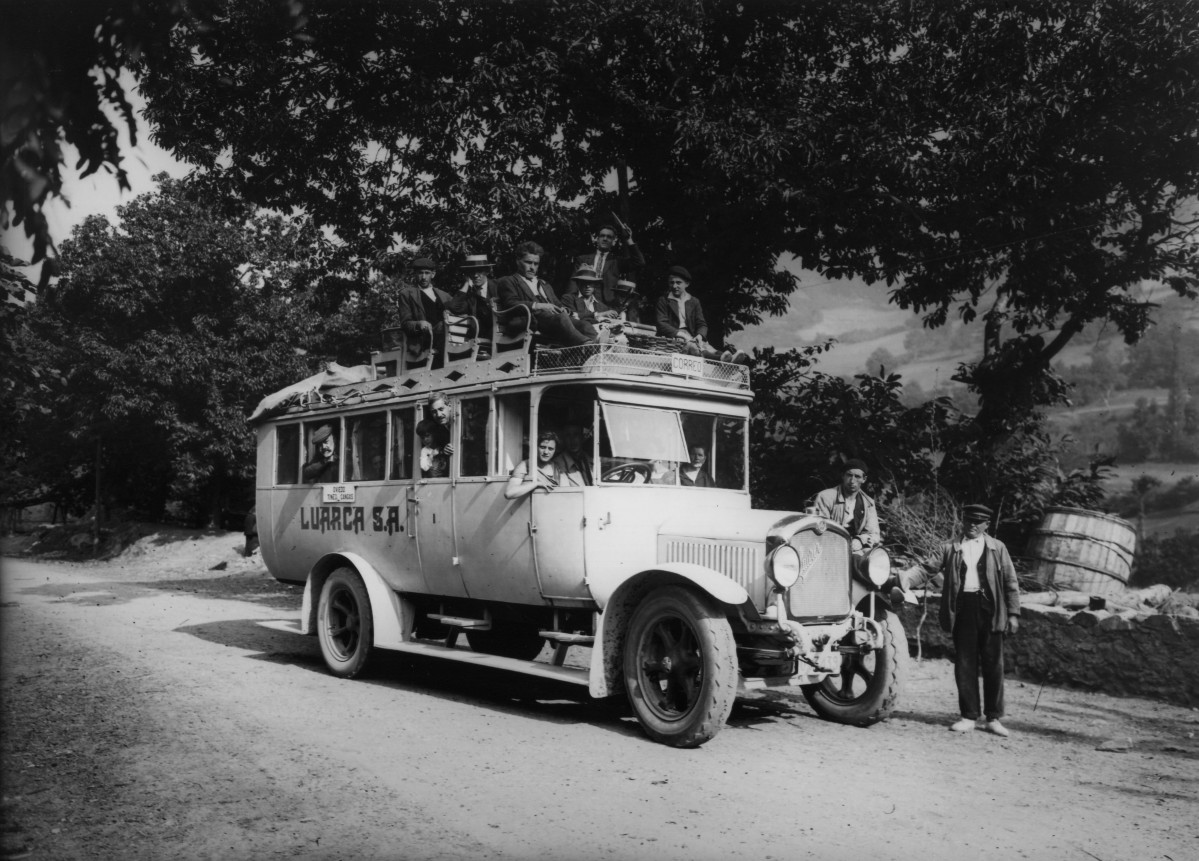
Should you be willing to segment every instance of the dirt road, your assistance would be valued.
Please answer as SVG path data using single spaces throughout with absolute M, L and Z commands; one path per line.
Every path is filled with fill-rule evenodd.
M 263 628 L 258 621 L 296 616 L 300 592 L 277 584 L 254 565 L 164 567 L 147 558 L 141 564 L 71 565 L 2 560 L 3 857 L 76 858 L 349 859 L 823 859 L 1199 859 L 1199 712 L 1163 704 L 1008 682 L 1011 739 L 947 733 L 953 702 L 951 673 L 943 660 L 914 664 L 900 716 L 870 729 L 846 728 L 816 719 L 797 691 L 740 700 L 725 731 L 699 750 L 674 750 L 648 742 L 622 704 L 591 701 L 574 688 L 427 661 L 383 660 L 369 680 L 342 681 L 325 674 L 316 641 Z

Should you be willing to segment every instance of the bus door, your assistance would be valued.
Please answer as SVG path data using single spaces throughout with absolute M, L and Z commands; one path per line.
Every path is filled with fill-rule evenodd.
M 531 531 L 533 536 L 534 560 L 543 598 L 549 600 L 571 602 L 578 600 L 589 601 L 593 599 L 585 583 L 584 512 L 584 490 L 580 488 L 560 488 L 550 493 L 534 493 L 531 498 Z
M 527 444 L 530 396 L 528 392 L 495 395 L 493 412 L 490 399 L 485 396 L 462 399 L 459 449 L 461 454 L 459 476 L 455 489 L 457 525 L 462 576 L 470 598 L 537 604 L 541 599 L 534 566 L 529 497 L 510 501 L 503 496 L 509 474 L 528 455 Z
M 450 440 L 449 429 L 439 430 L 426 408 L 425 417 L 417 426 L 417 449 L 416 480 L 408 489 L 407 503 L 409 528 L 416 541 L 418 557 L 425 582 L 432 593 L 453 597 L 465 597 L 467 593 L 462 578 L 457 549 L 452 476 L 456 457 L 447 458 L 441 451 Z M 421 431 L 426 430 L 426 436 L 422 440 Z M 427 433 L 431 426 L 435 432 Z

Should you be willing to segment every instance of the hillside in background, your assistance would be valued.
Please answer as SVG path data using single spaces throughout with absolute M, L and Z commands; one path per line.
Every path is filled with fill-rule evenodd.
M 1199 327 L 1199 302 L 1181 299 L 1158 283 L 1144 287 L 1145 301 L 1160 302 L 1155 325 L 1136 347 L 1128 347 L 1113 327 L 1090 326 L 1069 345 L 1055 366 L 1075 385 L 1071 405 L 1050 412 L 1050 427 L 1055 436 L 1068 435 L 1074 442 L 1072 455 L 1065 461 L 1066 468 L 1083 467 L 1094 454 L 1115 456 L 1115 465 L 1106 485 L 1113 502 L 1143 476 L 1161 482 L 1153 492 L 1158 495 L 1188 480 L 1199 485 Z M 734 341 L 741 348 L 772 346 L 784 350 L 836 338 L 838 343 L 818 360 L 817 369 L 846 378 L 884 367 L 887 373 L 900 373 L 912 401 L 948 392 L 969 410 L 969 394 L 950 380 L 960 363 L 976 359 L 982 346 L 979 323 L 966 326 L 956 319 L 933 331 L 922 328 L 920 316 L 890 304 L 886 284 L 867 285 L 858 280 L 825 281 L 810 273 L 801 273 L 801 287 L 793 294 L 789 313 L 736 334 Z M 1165 535 L 1199 529 L 1199 503 L 1185 502 L 1175 508 L 1147 512 L 1144 523 L 1146 535 Z M 1194 441 L 1195 457 L 1162 450 L 1161 427 L 1174 401 L 1170 385 L 1179 392 L 1180 414 Z

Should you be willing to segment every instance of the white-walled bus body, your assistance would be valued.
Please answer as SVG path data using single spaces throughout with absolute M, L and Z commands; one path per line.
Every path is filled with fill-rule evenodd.
M 675 364 L 636 352 L 607 349 L 601 359 L 566 363 L 546 353 L 519 361 L 479 363 L 467 374 L 427 370 L 337 389 L 259 422 L 257 508 L 262 557 L 276 579 L 306 585 L 300 631 L 322 634 L 322 649 L 332 671 L 356 675 L 371 647 L 416 651 L 583 683 L 596 697 L 626 689 L 648 734 L 671 745 L 698 745 L 715 734 L 732 704 L 731 686 L 825 683 L 842 671 L 841 645 L 880 639 L 877 624 L 853 610 L 849 545 L 844 530 L 810 515 L 752 509 L 748 488 L 748 425 L 751 396 L 744 368 L 709 362 Z M 568 478 L 560 472 L 528 496 L 505 498 L 512 470 L 536 468 L 537 437 L 549 429 L 559 434 L 558 455 L 582 437 L 573 457 L 585 459 L 590 476 Z M 784 588 L 771 575 L 772 561 L 779 546 L 793 546 L 802 569 L 799 581 Z M 317 458 L 313 435 L 334 436 L 337 464 L 313 478 L 308 467 Z M 429 397 L 435 392 L 449 400 L 448 422 L 420 439 L 417 425 L 433 419 Z M 565 657 L 575 645 L 594 649 L 573 671 Z M 696 664 L 693 679 L 676 679 L 679 664 Z M 370 631 L 364 643 L 354 637 L 359 628 Z M 663 655 L 664 642 L 683 653 Z

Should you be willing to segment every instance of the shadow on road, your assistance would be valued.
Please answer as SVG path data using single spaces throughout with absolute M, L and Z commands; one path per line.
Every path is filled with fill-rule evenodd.
M 643 734 L 624 696 L 592 700 L 585 688 L 490 667 L 479 667 L 430 657 L 377 650 L 366 674 L 355 679 L 353 683 L 395 689 L 446 700 L 462 701 L 498 712 L 556 724 L 583 724 L 651 743 Z M 261 626 L 257 620 L 233 620 L 182 626 L 174 630 L 220 645 L 253 652 L 247 659 L 299 667 L 337 682 L 326 670 L 316 637 L 289 634 Z M 729 729 L 752 729 L 760 725 L 803 718 L 817 719 L 812 714 L 797 710 L 790 703 L 758 698 L 738 698 L 727 725 Z
M 12 586 L 6 594 L 18 604 L 22 595 L 40 596 L 54 599 L 54 603 L 64 603 L 82 606 L 103 606 L 127 602 L 151 592 L 189 594 L 204 598 L 244 601 L 279 610 L 298 611 L 302 598 L 303 588 L 264 577 L 261 573 L 249 572 L 202 578 L 193 577 L 167 578 L 144 581 L 100 581 L 90 580 L 74 583 L 49 583 L 37 586 Z

